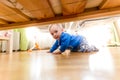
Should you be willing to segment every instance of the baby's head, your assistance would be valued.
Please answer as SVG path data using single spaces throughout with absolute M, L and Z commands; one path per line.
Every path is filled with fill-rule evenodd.
M 61 35 L 62 31 L 63 33 L 63 29 L 62 25 L 58 24 L 53 24 L 49 26 L 49 31 L 53 37 L 55 39 L 59 39 Z

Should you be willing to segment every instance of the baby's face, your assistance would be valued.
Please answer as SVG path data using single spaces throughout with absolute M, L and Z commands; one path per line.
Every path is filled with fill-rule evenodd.
M 54 39 L 59 39 L 61 34 L 63 31 L 64 30 L 60 27 L 56 25 L 54 25 L 49 29 L 51 30 L 49 30 Z

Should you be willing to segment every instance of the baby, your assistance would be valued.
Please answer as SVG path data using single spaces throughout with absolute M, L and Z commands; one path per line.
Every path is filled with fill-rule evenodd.
M 86 38 L 80 35 L 72 35 L 68 33 L 64 32 L 64 31 L 63 27 L 59 24 L 52 24 L 54 25 L 50 25 L 49 30 L 50 33 L 54 39 L 56 39 L 55 43 L 53 45 L 49 51 L 47 52 L 55 54 L 60 54 L 64 52 L 66 51 L 64 50 L 68 50 L 76 52 L 95 52 L 99 50 L 94 46 L 89 46 L 87 40 L 85 39 Z

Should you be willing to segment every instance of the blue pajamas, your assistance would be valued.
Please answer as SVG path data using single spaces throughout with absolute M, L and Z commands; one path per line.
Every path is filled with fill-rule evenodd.
M 95 47 L 96 46 L 91 45 L 90 46 L 85 38 L 84 38 L 82 42 L 79 44 L 78 48 L 78 52 L 95 52 L 99 50 Z

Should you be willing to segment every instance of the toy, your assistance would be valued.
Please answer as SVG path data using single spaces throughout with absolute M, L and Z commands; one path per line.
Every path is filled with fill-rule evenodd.
M 35 38 L 35 42 L 33 46 L 34 47 L 31 47 L 28 51 L 28 52 L 32 52 L 33 49 L 37 49 L 40 50 L 39 44 L 38 43 L 36 37 L 33 38 Z

